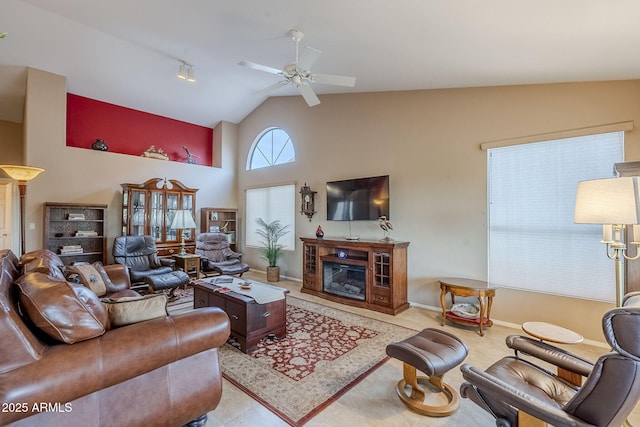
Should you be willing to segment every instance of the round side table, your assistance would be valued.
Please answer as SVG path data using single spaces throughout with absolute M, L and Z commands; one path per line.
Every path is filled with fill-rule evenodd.
M 534 322 L 526 322 L 522 324 L 523 331 L 530 335 L 543 341 L 562 344 L 577 344 L 583 342 L 584 339 L 582 335 L 569 329 L 545 322 L 532 321 Z M 557 367 L 557 372 L 558 376 L 577 386 L 582 386 L 582 376 L 561 367 Z
M 530 335 L 543 341 L 565 344 L 577 344 L 583 342 L 584 339 L 582 335 L 569 329 L 545 322 L 532 321 L 523 323 L 522 326 L 523 331 Z

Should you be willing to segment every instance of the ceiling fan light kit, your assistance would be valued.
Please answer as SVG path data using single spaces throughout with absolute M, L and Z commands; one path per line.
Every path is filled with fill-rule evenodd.
M 267 66 L 247 61 L 242 61 L 238 64 L 255 70 L 277 75 L 284 77 L 284 79 L 256 93 L 259 96 L 265 96 L 281 87 L 290 83 L 296 86 L 305 101 L 310 107 L 320 104 L 320 101 L 309 83 L 315 83 L 340 86 L 351 87 L 355 86 L 355 77 L 310 73 L 311 66 L 315 63 L 322 52 L 320 50 L 307 46 L 299 54 L 299 44 L 305 35 L 302 32 L 295 29 L 289 30 L 289 35 L 295 43 L 295 61 L 284 66 L 281 70 Z

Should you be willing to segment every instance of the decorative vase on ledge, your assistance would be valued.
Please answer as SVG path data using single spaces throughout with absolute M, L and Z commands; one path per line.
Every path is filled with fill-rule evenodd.
M 96 139 L 92 144 L 91 148 L 94 150 L 103 151 L 108 151 L 108 147 L 106 143 L 101 139 Z

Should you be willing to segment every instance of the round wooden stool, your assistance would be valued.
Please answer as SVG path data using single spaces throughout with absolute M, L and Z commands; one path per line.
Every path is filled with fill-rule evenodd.
M 461 363 L 467 356 L 468 350 L 465 344 L 453 335 L 437 329 L 427 328 L 416 335 L 399 342 L 390 344 L 386 347 L 386 353 L 391 357 L 403 361 L 403 379 L 397 383 L 397 393 L 399 397 L 406 406 L 422 414 L 437 417 L 448 416 L 457 410 L 459 406 L 459 400 L 457 392 L 450 386 L 443 381 L 444 374 Z M 429 382 L 447 396 L 447 403 L 439 406 L 432 406 L 424 403 L 426 392 L 419 384 Z M 427 377 L 417 377 L 417 369 L 429 376 Z M 410 393 L 407 392 L 407 386 L 410 386 Z

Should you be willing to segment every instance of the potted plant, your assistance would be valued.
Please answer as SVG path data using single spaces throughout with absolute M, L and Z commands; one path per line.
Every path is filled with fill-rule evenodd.
M 282 253 L 283 245 L 279 243 L 280 238 L 287 234 L 289 225 L 282 225 L 279 220 L 275 220 L 267 224 L 262 218 L 257 218 L 256 223 L 260 226 L 256 232 L 264 239 L 261 242 L 263 246 L 260 250 L 262 258 L 268 262 L 267 273 L 267 280 L 270 282 L 274 282 L 279 281 L 280 270 L 277 262 Z

